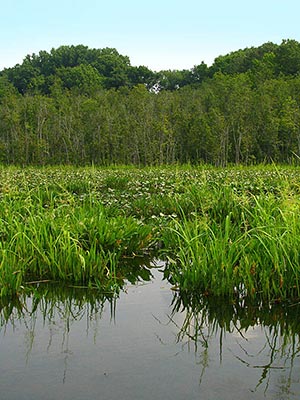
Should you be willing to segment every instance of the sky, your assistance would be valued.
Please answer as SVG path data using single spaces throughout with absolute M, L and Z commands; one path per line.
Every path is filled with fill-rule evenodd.
M 91 48 L 116 48 L 120 54 L 129 56 L 132 65 L 144 65 L 154 71 L 173 69 L 190 69 L 203 61 L 210 66 L 216 57 L 236 50 L 259 45 L 268 42 L 280 44 L 283 39 L 294 39 L 300 42 L 300 0 L 253 0 L 249 1 L 235 0 L 183 0 L 147 0 L 46 0 L 0 0 L 0 70 L 22 63 L 26 55 L 44 50 L 49 51 L 62 45 L 75 45 L 82 44 Z

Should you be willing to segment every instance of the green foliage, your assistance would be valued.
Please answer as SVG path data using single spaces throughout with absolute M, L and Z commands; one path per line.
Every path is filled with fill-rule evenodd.
M 118 53 L 116 49 L 112 48 L 96 49 L 89 49 L 87 46 L 80 45 L 76 46 L 62 46 L 56 49 L 52 49 L 50 53 L 41 50 L 38 55 L 34 54 L 26 56 L 22 64 L 9 69 L 5 69 L 2 73 L 17 89 L 20 93 L 24 94 L 35 90 L 42 94 L 46 94 L 50 93 L 53 82 L 60 78 L 65 89 L 75 88 L 88 93 L 95 91 L 96 87 L 104 85 L 106 88 L 117 87 L 131 84 L 130 76 L 137 78 L 139 75 L 132 76 L 132 69 L 129 58 Z M 140 71 L 144 77 L 136 83 L 144 82 L 147 83 L 151 74 L 145 74 L 145 71 Z
M 300 152 L 300 89 L 299 68 L 300 50 L 299 43 L 294 40 L 285 40 L 279 45 L 266 43 L 259 47 L 240 50 L 217 58 L 210 68 L 203 62 L 189 70 L 180 70 L 153 72 L 144 66 L 131 67 L 129 58 L 120 54 L 114 48 L 90 49 L 85 46 L 66 46 L 26 56 L 22 64 L 0 72 L 0 162 L 5 164 L 26 165 L 64 164 L 87 165 L 111 165 L 115 164 L 154 165 L 181 163 L 201 164 L 207 163 L 222 167 L 232 164 L 254 164 L 274 162 L 285 163 L 298 163 Z
M 81 64 L 81 65 L 74 67 L 62 67 L 56 70 L 57 76 L 61 79 L 62 85 L 64 89 L 71 89 L 76 88 L 80 92 L 89 94 L 94 92 L 98 90 L 102 87 L 103 82 L 103 78 L 98 72 L 95 68 L 90 65 Z
M 268 42 L 256 48 L 255 47 L 247 48 L 229 53 L 229 54 L 217 57 L 214 62 L 210 70 L 210 76 L 213 76 L 214 73 L 219 72 L 232 75 L 240 73 L 244 73 L 250 70 L 255 66 L 257 62 L 262 62 L 262 60 L 266 60 L 269 54 L 272 54 L 277 51 L 278 45 Z
M 295 40 L 283 40 L 281 45 L 277 48 L 275 53 L 276 55 L 276 65 L 277 73 L 282 73 L 286 75 L 295 75 L 299 73 L 300 63 L 300 43 Z
M 268 301 L 285 299 L 289 296 L 299 298 L 300 294 L 299 279 L 299 271 L 300 260 L 298 255 L 300 226 L 298 193 L 294 194 L 289 185 L 283 179 L 281 194 L 271 186 L 265 189 L 259 184 L 256 195 L 253 189 L 248 193 L 244 190 L 240 193 L 233 182 L 221 186 L 220 181 L 199 190 L 197 201 L 193 200 L 195 205 L 192 219 L 185 213 L 183 220 L 174 220 L 173 224 L 165 231 L 163 242 L 170 252 L 168 272 L 174 283 L 178 284 L 182 291 L 192 291 L 220 296 L 236 297 L 258 297 Z M 197 209 L 198 202 L 202 208 Z
M 89 184 L 77 185 L 77 193 L 74 192 L 74 186 L 66 185 L 66 188 L 59 183 L 47 182 L 44 176 L 34 173 L 41 180 L 39 184 L 21 174 L 17 178 L 19 186 L 11 187 L 10 178 L 2 180 L 2 190 L 0 220 L 0 234 L 1 238 L 0 255 L 0 296 L 11 296 L 23 290 L 26 281 L 38 281 L 42 280 L 59 281 L 88 286 L 105 286 L 114 285 L 117 277 L 117 272 L 125 257 L 132 257 L 143 256 L 153 245 L 152 226 L 144 224 L 133 216 L 113 215 L 109 211 L 109 207 L 105 208 L 100 200 L 91 196 Z
M 53 168 L 0 168 L 0 289 L 3 296 L 11 296 L 23 291 L 27 286 L 26 282 L 43 280 L 62 281 L 67 283 L 95 287 L 114 287 L 128 258 L 136 259 L 153 252 L 167 258 L 169 263 L 166 269 L 166 276 L 184 291 L 230 297 L 231 299 L 249 297 L 278 301 L 288 298 L 300 298 L 299 280 L 300 194 L 299 168 L 265 167 L 216 169 L 209 167 L 194 167 L 182 166 L 137 169 L 132 167 L 98 168 L 94 167 L 86 168 L 61 167 Z

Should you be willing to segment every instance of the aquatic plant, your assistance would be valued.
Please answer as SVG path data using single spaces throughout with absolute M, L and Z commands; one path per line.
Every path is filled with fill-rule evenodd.
M 159 250 L 161 256 L 170 259 L 165 275 L 183 290 L 228 296 L 261 296 L 270 300 L 299 296 L 299 203 L 300 183 L 298 167 L 259 166 L 250 168 L 240 167 L 222 169 L 202 166 L 196 167 L 176 165 L 156 168 L 135 168 L 131 167 L 95 168 L 55 167 L 33 168 L 0 167 L 0 296 L 17 295 L 32 280 L 53 280 L 71 282 L 87 286 L 116 286 L 116 276 L 126 257 L 136 257 Z
M 168 271 L 171 278 L 182 290 L 193 291 L 220 296 L 248 296 L 252 297 L 259 296 L 268 300 L 279 300 L 291 297 L 300 297 L 299 277 L 300 269 L 300 262 L 298 250 L 300 243 L 300 225 L 299 210 L 300 204 L 297 196 L 284 194 L 279 197 L 271 193 L 255 196 L 251 194 L 238 195 L 231 189 L 227 187 L 219 187 L 207 194 L 210 200 L 205 210 L 195 212 L 193 218 L 184 218 L 180 221 L 175 219 L 172 225 L 165 231 L 163 241 L 169 250 L 169 262 Z
M 0 284 L 1 296 L 12 295 L 19 292 L 27 282 L 47 280 L 69 282 L 90 286 L 108 287 L 116 284 L 116 269 L 125 257 L 143 256 L 152 246 L 152 227 L 144 224 L 136 218 L 119 215 L 114 217 L 108 216 L 102 203 L 98 201 L 86 200 L 82 203 L 76 204 L 72 197 L 64 195 L 58 199 L 50 196 L 45 204 L 45 195 L 40 195 L 39 191 L 30 191 L 25 195 L 12 197 L 8 196 L 2 199 L 2 207 L 0 213 L 1 223 L 0 238 Z

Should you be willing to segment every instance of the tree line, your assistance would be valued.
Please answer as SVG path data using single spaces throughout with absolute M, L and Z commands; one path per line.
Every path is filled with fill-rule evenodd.
M 222 166 L 232 163 L 250 164 L 271 161 L 287 163 L 297 160 L 300 154 L 300 44 L 294 40 L 285 40 L 279 45 L 266 43 L 259 47 L 240 50 L 216 58 L 210 68 L 203 62 L 189 70 L 164 71 L 154 72 L 143 66 L 131 66 L 129 58 L 120 54 L 114 49 L 90 49 L 84 46 L 63 46 L 48 53 L 44 51 L 26 57 L 21 65 L 0 71 L 0 163 L 25 165 L 68 164 L 85 165 L 93 163 L 97 165 L 122 164 L 151 165 L 170 163 L 207 163 Z

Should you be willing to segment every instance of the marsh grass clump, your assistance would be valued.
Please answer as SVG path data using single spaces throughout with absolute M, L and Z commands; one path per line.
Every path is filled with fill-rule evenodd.
M 127 189 L 128 185 L 128 177 L 126 176 L 121 176 L 117 173 L 114 175 L 110 175 L 105 178 L 103 182 L 103 188 L 106 189 L 113 189 L 121 191 Z
M 174 220 L 172 225 L 166 231 L 164 235 L 165 246 L 170 249 L 170 253 L 168 271 L 171 278 L 182 290 L 193 291 L 220 296 L 260 297 L 269 300 L 281 300 L 289 297 L 300 298 L 299 276 L 300 272 L 300 259 L 298 250 L 300 245 L 300 201 L 291 195 L 287 199 L 286 192 L 280 197 L 271 194 L 255 196 L 247 194 L 240 196 L 226 188 L 218 188 L 217 193 L 208 194 L 217 201 L 211 202 L 211 206 L 207 208 L 206 213 L 194 213 L 194 218 L 185 218 L 180 221 Z M 219 197 L 222 191 L 223 197 Z
M 2 207 L 0 213 L 1 228 L 0 259 L 0 295 L 5 296 L 10 296 L 19 292 L 28 281 L 47 280 L 73 283 L 89 286 L 104 286 L 114 285 L 116 281 L 117 270 L 124 257 L 134 257 L 144 255 L 153 245 L 152 227 L 144 225 L 137 218 L 118 215 L 112 217 L 107 215 L 106 211 L 101 202 L 93 201 L 77 202 L 73 197 L 65 193 L 61 196 L 47 196 L 47 201 L 35 191 L 31 191 L 25 196 L 15 196 L 2 199 Z

